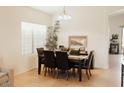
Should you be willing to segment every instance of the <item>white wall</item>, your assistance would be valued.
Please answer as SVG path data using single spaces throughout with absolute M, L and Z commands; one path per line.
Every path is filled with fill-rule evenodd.
M 59 41 L 58 43 L 66 46 L 67 48 L 68 46 L 68 40 L 69 36 L 73 36 L 71 35 L 78 36 L 85 36 L 85 34 L 88 38 L 88 44 L 87 46 L 88 50 L 94 50 L 95 52 L 95 67 L 100 68 L 108 68 L 109 66 L 108 58 L 109 40 L 109 32 L 108 15 L 110 14 L 117 10 L 123 8 L 121 7 L 68 7 L 68 15 L 69 13 L 72 17 L 72 19 L 64 22 L 61 22 L 61 31 L 58 33 L 59 37 Z
M 18 74 L 24 72 L 33 68 L 36 67 L 37 62 L 36 61 L 36 56 L 32 56 L 32 54 L 30 57 L 22 56 L 21 53 L 21 21 L 24 21 L 36 23 L 43 25 L 50 25 L 52 22 L 52 17 L 44 13 L 33 9 L 28 7 L 0 7 L 0 63 L 2 66 L 0 67 L 13 68 L 15 72 L 15 74 Z

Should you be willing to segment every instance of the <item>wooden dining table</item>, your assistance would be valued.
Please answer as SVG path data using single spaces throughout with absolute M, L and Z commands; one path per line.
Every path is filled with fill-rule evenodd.
M 78 69 L 79 77 L 79 81 L 82 81 L 82 76 L 81 65 L 83 61 L 84 63 L 87 58 L 88 60 L 88 55 L 69 55 L 68 58 L 70 60 L 73 62 L 77 62 L 79 65 Z

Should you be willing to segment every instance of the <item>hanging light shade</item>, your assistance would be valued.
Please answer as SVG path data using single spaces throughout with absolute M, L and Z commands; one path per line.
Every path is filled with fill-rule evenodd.
M 71 16 L 66 13 L 65 7 L 64 6 L 63 13 L 63 14 L 58 16 L 57 19 L 57 20 L 61 21 L 62 20 L 68 20 L 72 18 Z

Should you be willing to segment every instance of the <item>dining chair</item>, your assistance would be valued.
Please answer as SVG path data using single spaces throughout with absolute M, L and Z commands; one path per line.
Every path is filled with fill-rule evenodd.
M 83 63 L 81 68 L 86 70 L 86 74 L 88 79 L 90 78 L 91 75 L 92 77 L 91 68 L 91 63 L 94 56 L 94 51 L 90 51 L 90 53 L 87 60 L 86 59 L 84 63 Z
M 79 50 L 79 55 L 88 55 L 87 50 L 86 52 L 85 47 L 80 47 Z
M 40 74 L 41 70 L 41 65 L 44 64 L 44 60 L 43 53 L 44 48 L 37 48 L 38 58 L 38 74 Z M 44 68 L 44 67 L 43 66 L 43 68 Z
M 70 49 L 69 52 L 70 55 L 79 55 L 79 50 L 74 49 Z
M 84 60 L 83 59 L 81 64 L 80 64 L 76 62 L 75 63 L 73 66 L 73 68 L 77 68 L 81 67 L 81 69 L 85 69 L 86 71 L 87 78 L 89 79 L 92 74 L 91 71 L 91 62 L 94 56 L 94 51 L 90 51 L 90 54 L 88 55 L 88 59 Z
M 90 68 L 93 69 L 94 69 L 95 61 L 94 52 L 93 50 L 92 61 L 91 59 L 91 64 Z
M 63 51 L 58 51 L 54 52 L 56 53 L 56 59 L 57 71 L 58 71 L 57 74 L 57 79 L 59 75 L 59 71 L 63 71 L 66 72 L 67 77 L 67 81 L 69 76 L 69 71 L 71 68 L 72 67 L 69 61 L 67 52 Z
M 46 73 L 50 71 L 51 71 L 52 74 L 55 75 L 55 72 L 56 64 L 54 51 L 44 50 L 43 53 L 44 53 L 44 57 L 45 63 L 44 62 L 45 67 L 45 71 L 44 76 L 46 76 Z

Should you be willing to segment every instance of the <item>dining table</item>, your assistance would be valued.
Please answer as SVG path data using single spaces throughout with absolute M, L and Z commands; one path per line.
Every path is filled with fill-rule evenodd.
M 79 81 L 82 81 L 82 70 L 81 72 L 82 67 L 81 66 L 82 62 L 86 62 L 84 61 L 88 59 L 88 55 L 69 55 L 68 58 L 71 62 L 75 62 L 79 64 L 78 69 L 79 77 Z

